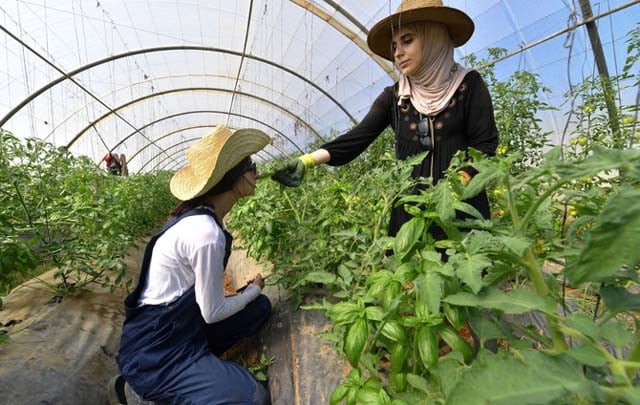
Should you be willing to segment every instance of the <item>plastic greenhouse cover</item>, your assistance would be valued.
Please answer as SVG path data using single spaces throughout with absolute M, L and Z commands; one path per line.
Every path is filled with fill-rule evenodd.
M 42 138 L 99 162 L 108 149 L 128 155 L 131 172 L 177 167 L 183 160 L 182 150 L 216 124 L 259 128 L 274 137 L 274 142 L 259 158 L 300 153 L 307 145 L 345 130 L 364 117 L 377 94 L 395 81 L 392 64 L 371 56 L 366 44 L 367 29 L 396 9 L 400 1 L 378 0 L 89 0 L 1 0 L 0 5 L 0 116 L 4 128 L 19 136 Z M 512 53 L 582 20 L 577 0 L 539 0 L 535 2 L 516 0 L 451 0 L 443 3 L 466 11 L 473 19 L 477 29 L 469 42 L 455 51 L 457 61 L 470 54 L 485 59 L 488 48 L 501 47 Z M 519 68 L 539 74 L 542 83 L 553 91 L 544 100 L 560 110 L 542 113 L 543 128 L 558 134 L 566 123 L 562 103 L 570 81 L 576 83 L 596 72 L 586 28 L 577 27 L 572 48 L 567 48 L 565 33 L 499 62 L 494 69 L 498 78 L 506 78 Z M 621 9 L 596 20 L 611 75 L 619 73 L 626 55 L 626 37 L 640 17 L 640 3 L 620 0 L 591 1 L 594 16 L 617 8 Z M 77 70 L 73 80 L 57 80 Z

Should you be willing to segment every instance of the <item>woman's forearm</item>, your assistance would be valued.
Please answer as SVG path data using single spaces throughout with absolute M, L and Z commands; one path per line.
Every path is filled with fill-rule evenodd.
M 324 163 L 327 163 L 330 159 L 331 157 L 329 153 L 326 149 L 318 149 L 311 153 L 310 154 L 311 156 L 314 160 L 317 166 Z

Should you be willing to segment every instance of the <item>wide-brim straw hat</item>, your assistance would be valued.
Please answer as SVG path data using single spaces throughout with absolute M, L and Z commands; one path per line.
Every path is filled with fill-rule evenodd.
M 245 158 L 263 149 L 271 140 L 268 135 L 256 129 L 241 129 L 234 132 L 220 124 L 186 151 L 187 165 L 178 170 L 172 178 L 170 184 L 170 190 L 174 196 L 183 201 L 189 200 L 204 194 L 219 182 L 227 172 L 238 164 Z
M 375 53 L 386 59 L 393 61 L 392 40 L 392 30 L 407 24 L 418 22 L 435 22 L 444 24 L 448 29 L 450 37 L 455 47 L 461 46 L 469 40 L 474 30 L 474 24 L 471 18 L 461 10 L 444 6 L 441 0 L 403 0 L 395 13 L 383 19 L 374 25 L 369 32 L 367 39 L 368 46 Z

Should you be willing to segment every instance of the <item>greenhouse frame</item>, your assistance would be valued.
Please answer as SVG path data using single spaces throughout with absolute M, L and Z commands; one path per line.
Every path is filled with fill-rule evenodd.
M 640 0 L 140 0 L 0 0 L 0 403 L 127 403 L 110 393 L 121 370 L 116 362 L 124 318 L 123 300 L 136 286 L 146 244 L 180 205 L 169 185 L 208 134 L 255 128 L 271 139 L 252 156 L 257 165 L 254 197 L 241 199 L 217 224 L 235 237 L 233 253 L 225 259 L 225 294 L 231 295 L 261 274 L 269 276 L 264 291 L 274 305 L 271 318 L 250 343 L 220 357 L 246 370 L 269 391 L 271 403 L 389 404 L 526 403 L 640 403 L 640 274 Z M 389 128 L 366 144 L 355 159 L 317 161 L 317 152 L 336 147 L 332 140 L 357 128 L 387 89 L 406 78 L 400 66 L 371 50 L 368 41 L 377 24 L 407 4 L 460 10 L 473 21 L 473 36 L 452 51 L 456 62 L 478 72 L 491 97 L 498 140 L 490 152 L 470 147 L 454 155 L 442 175 L 414 176 L 431 155 L 401 156 L 399 135 Z M 301 173 L 295 187 L 285 187 L 277 174 L 296 165 Z M 130 396 L 161 403 L 162 398 L 128 386 Z M 399 206 L 407 217 L 393 232 L 390 223 Z M 479 195 L 489 203 L 486 213 L 469 201 Z M 429 131 L 441 130 L 438 120 Z

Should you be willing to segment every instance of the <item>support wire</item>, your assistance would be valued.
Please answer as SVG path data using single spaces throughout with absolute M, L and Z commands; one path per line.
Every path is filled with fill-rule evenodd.
M 640 4 L 640 0 L 631 0 L 615 8 L 594 16 L 593 16 L 571 26 L 521 47 L 514 51 L 494 60 L 490 61 L 478 68 L 486 68 L 520 53 L 532 48 L 545 42 L 568 32 L 576 28 L 620 11 L 634 5 Z
M 228 127 L 230 119 L 234 101 L 243 64 L 245 58 L 251 22 L 252 11 L 253 7 L 253 0 L 250 1 L 248 15 L 243 48 L 237 74 L 229 107 L 229 112 L 227 116 L 227 120 L 226 124 Z

